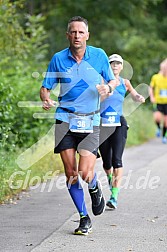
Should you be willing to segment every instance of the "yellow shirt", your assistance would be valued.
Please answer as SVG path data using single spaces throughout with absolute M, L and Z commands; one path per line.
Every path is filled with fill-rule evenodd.
M 156 103 L 161 104 L 167 104 L 167 77 L 165 77 L 159 73 L 157 74 L 156 74 L 152 76 L 150 85 L 154 90 L 154 95 Z

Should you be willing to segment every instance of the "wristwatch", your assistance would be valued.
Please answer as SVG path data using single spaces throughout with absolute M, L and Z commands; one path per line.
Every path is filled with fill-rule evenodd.
M 109 85 L 108 84 L 109 90 L 108 94 L 109 93 L 112 93 L 113 91 L 112 87 Z

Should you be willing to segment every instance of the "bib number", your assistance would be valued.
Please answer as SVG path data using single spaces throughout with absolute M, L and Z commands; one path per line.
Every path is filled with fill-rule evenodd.
M 120 115 L 118 113 L 114 112 L 106 112 L 104 116 L 103 118 L 102 116 L 102 126 L 108 127 L 111 126 L 121 126 L 120 119 Z
M 82 115 L 70 114 L 69 117 L 69 128 L 71 132 L 88 133 L 93 133 L 93 115 Z
M 167 90 L 160 90 L 160 97 L 162 97 L 166 98 L 167 96 Z

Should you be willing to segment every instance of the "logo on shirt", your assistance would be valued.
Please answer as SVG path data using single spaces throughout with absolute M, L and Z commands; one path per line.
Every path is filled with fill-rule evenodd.
M 67 67 L 67 73 L 71 73 L 72 72 L 72 68 L 71 67 Z

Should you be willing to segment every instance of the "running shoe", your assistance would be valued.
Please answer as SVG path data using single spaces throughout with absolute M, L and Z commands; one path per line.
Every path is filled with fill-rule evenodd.
M 100 182 L 97 180 L 96 188 L 94 189 L 89 189 L 90 197 L 91 195 L 92 205 L 92 211 L 94 215 L 99 215 L 103 213 L 105 209 L 105 202 L 102 192 Z
M 162 139 L 162 143 L 165 144 L 167 144 L 167 137 L 163 137 Z
M 87 235 L 92 232 L 92 226 L 90 218 L 87 214 L 86 216 L 81 217 L 80 219 L 80 223 L 78 228 L 76 230 L 75 228 L 74 234 L 79 235 Z
M 156 137 L 160 137 L 161 135 L 161 130 L 158 128 L 156 132 Z
M 106 205 L 111 208 L 114 209 L 118 208 L 117 207 L 117 200 L 113 197 L 111 197 L 110 200 L 107 201 Z

